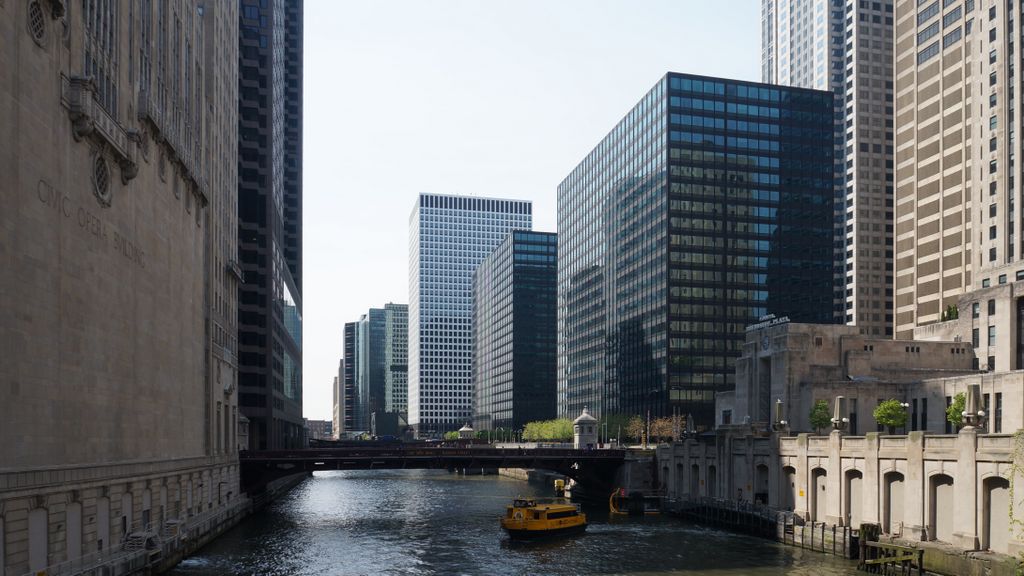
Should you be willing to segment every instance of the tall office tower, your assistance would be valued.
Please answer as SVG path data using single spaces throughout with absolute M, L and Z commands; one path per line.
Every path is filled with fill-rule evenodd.
M 344 330 L 344 341 L 343 345 L 344 355 L 342 362 L 343 378 L 343 387 L 342 410 L 344 426 L 342 431 L 347 433 L 356 432 L 365 432 L 365 428 L 358 428 L 357 423 L 356 408 L 358 404 L 357 393 L 357 342 L 358 322 L 345 323 Z
M 1020 22 L 1020 2 L 950 1 L 922 3 L 898 1 L 896 7 L 896 267 L 896 337 L 932 338 L 944 334 L 972 341 L 979 368 L 1000 371 L 1024 369 L 1024 301 L 1019 298 L 1024 281 L 1019 233 L 1024 222 L 1016 208 L 1021 169 L 1016 163 L 1016 113 L 1022 101 L 1014 71 L 1020 68 L 1014 21 Z
M 407 415 L 408 383 L 408 306 L 404 304 L 387 303 L 384 308 L 385 316 L 385 357 L 384 412 Z
M 0 269 L 0 348 L 0 397 L 0 573 L 59 573 L 85 557 L 103 563 L 134 534 L 160 532 L 171 521 L 188 527 L 195 515 L 228 513 L 239 504 L 233 318 L 236 260 L 234 238 L 237 120 L 237 4 L 178 0 L 155 2 L 54 2 L 31 0 L 0 3 L 0 168 Z
M 339 368 L 339 375 L 333 376 L 332 391 L 333 395 L 332 424 L 332 438 L 336 440 L 340 438 L 344 402 L 343 397 L 341 374 L 343 368 Z
M 762 78 L 763 82 L 833 91 L 837 98 L 835 241 L 836 269 L 836 311 L 841 321 L 859 327 L 862 334 L 893 335 L 893 101 L 893 0 L 848 2 L 844 0 L 762 0 Z
M 239 77 L 238 229 L 242 269 L 245 279 L 239 295 L 239 382 L 241 411 L 248 417 L 250 448 L 256 450 L 299 447 L 302 441 L 301 314 L 301 245 L 297 239 L 301 232 L 301 97 L 301 81 L 302 0 L 240 0 Z
M 357 324 L 356 343 L 357 352 L 355 422 L 356 429 L 370 430 L 371 415 L 384 409 L 384 380 L 385 368 L 384 349 L 385 317 L 384 310 L 371 308 L 368 313 L 361 316 Z
M 472 400 L 471 348 L 471 308 L 472 274 L 475 268 L 512 230 L 532 228 L 532 203 L 525 201 L 427 194 L 420 194 L 410 215 L 409 308 L 409 395 L 408 399 L 409 423 L 420 437 L 434 435 L 459 428 L 471 418 Z
M 554 418 L 556 414 L 557 234 L 514 230 L 478 267 L 473 275 L 472 322 L 473 425 L 476 430 L 520 430 L 527 422 Z
M 934 2 L 898 1 L 896 7 L 896 162 L 896 337 L 911 338 L 914 327 L 939 321 L 948 305 L 957 303 L 958 297 L 992 277 L 997 270 L 1015 260 L 1020 217 L 1015 211 L 1014 117 L 1017 100 L 1013 84 L 1013 51 L 1012 14 L 1007 12 L 1007 3 L 967 2 Z
M 303 93 L 303 44 L 304 32 L 303 13 L 304 5 L 303 0 L 279 0 L 283 5 L 284 14 L 283 67 L 284 80 L 283 93 L 284 100 L 283 113 L 284 122 L 283 209 L 283 255 L 298 292 L 302 293 L 302 209 Z
M 558 408 L 560 416 L 577 416 L 585 405 L 598 415 L 692 414 L 698 427 L 711 426 L 715 392 L 734 388 L 733 364 L 743 345 L 745 328 L 769 313 L 803 322 L 832 322 L 833 115 L 833 96 L 829 92 L 667 73 L 558 187 Z

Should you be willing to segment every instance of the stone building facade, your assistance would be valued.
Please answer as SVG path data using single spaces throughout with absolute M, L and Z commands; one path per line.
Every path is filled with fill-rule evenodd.
M 237 90 L 238 4 L 190 0 L 132 1 L 4 0 L 0 2 L 0 146 L 0 271 L 0 357 L 0 562 L 0 575 L 21 574 L 71 562 L 79 566 L 126 550 L 126 542 L 143 532 L 164 536 L 237 510 L 243 499 L 238 497 L 235 301 L 239 277 L 236 252 Z
M 743 356 L 736 361 L 736 391 L 717 395 L 716 424 L 720 426 L 748 422 L 756 429 L 766 430 L 778 419 L 785 420 L 791 432 L 812 432 L 809 414 L 816 400 L 826 400 L 831 414 L 836 396 L 846 398 L 845 417 L 849 418 L 848 431 L 853 434 L 884 430 L 873 418 L 873 410 L 881 400 L 896 399 L 907 404 L 908 421 L 904 431 L 956 432 L 946 420 L 946 408 L 958 393 L 966 393 L 970 384 L 979 384 L 982 404 L 989 416 L 982 432 L 1011 432 L 1024 427 L 1024 371 L 985 372 L 976 369 L 975 352 L 969 342 L 955 336 L 950 322 L 945 333 L 940 333 L 936 325 L 929 334 L 942 340 L 887 340 L 868 337 L 849 326 L 781 323 L 748 329 Z M 775 404 L 782 402 L 781 418 L 777 417 Z
M 927 435 L 916 431 L 904 436 L 883 436 L 874 431 L 862 436 L 848 436 L 836 431 L 827 436 L 753 435 L 735 428 L 720 431 L 714 445 L 691 440 L 658 448 L 659 478 L 669 498 L 680 500 L 709 497 L 754 501 L 794 513 L 806 522 L 858 527 L 863 523 L 879 523 L 886 535 L 913 541 L 935 541 L 952 544 L 962 549 L 1017 554 L 1024 548 L 1021 531 L 1010 524 L 1011 510 L 1020 510 L 1024 502 L 1010 490 L 1010 482 L 1024 480 L 1014 466 L 1015 438 L 1009 435 L 984 435 L 969 427 L 954 435 Z M 969 573 L 965 568 L 954 573 Z

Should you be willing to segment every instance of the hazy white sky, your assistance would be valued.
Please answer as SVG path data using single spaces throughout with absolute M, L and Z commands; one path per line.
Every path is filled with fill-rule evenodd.
M 304 265 L 303 292 L 304 415 L 310 419 L 332 418 L 332 384 L 342 353 L 343 323 L 355 320 L 369 308 L 408 301 L 408 218 L 418 192 L 449 193 L 533 200 L 534 230 L 556 231 L 556 185 L 668 70 L 759 81 L 760 71 L 760 1 L 754 0 L 306 0 L 304 59 Z

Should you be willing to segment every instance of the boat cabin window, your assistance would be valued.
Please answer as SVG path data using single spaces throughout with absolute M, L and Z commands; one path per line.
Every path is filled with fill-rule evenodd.
M 534 511 L 533 514 L 533 519 L 540 519 L 541 517 L 541 512 L 537 511 Z
M 526 499 L 515 499 L 513 506 L 519 508 L 526 508 L 536 506 L 535 501 Z
M 548 512 L 547 516 L 548 520 L 553 519 L 577 516 L 578 512 L 575 510 L 567 510 L 569 511 Z

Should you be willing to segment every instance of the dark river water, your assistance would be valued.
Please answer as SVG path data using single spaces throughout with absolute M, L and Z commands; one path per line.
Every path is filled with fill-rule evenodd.
M 497 523 L 507 503 L 517 495 L 550 496 L 551 488 L 496 476 L 455 476 L 442 471 L 394 471 L 319 472 L 263 511 L 251 517 L 179 565 L 172 575 L 368 575 L 372 574 L 449 575 L 705 574 L 714 575 L 789 575 L 824 576 L 854 573 L 854 563 L 757 539 L 690 524 L 674 518 L 609 519 L 606 506 L 585 507 L 590 524 L 584 535 L 537 543 L 511 543 Z

